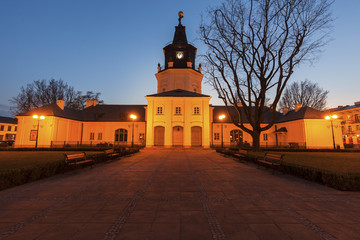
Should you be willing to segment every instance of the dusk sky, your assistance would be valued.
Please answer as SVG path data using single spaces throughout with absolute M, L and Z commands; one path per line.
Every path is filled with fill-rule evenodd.
M 164 65 L 163 47 L 172 40 L 175 28 L 178 23 L 178 11 L 182 10 L 184 14 L 183 24 L 186 28 L 188 40 L 198 48 L 198 55 L 206 51 L 198 38 L 198 31 L 201 20 L 201 13 L 205 13 L 207 7 L 217 5 L 219 0 L 186 0 L 176 1 L 164 0 L 142 1 L 96 0 L 0 0 L 0 115 L 4 115 L 10 104 L 8 100 L 19 93 L 20 87 L 39 79 L 62 79 L 77 90 L 100 92 L 105 104 L 146 104 L 145 95 L 156 93 L 157 82 L 155 76 L 158 61 Z M 333 12 L 335 19 L 332 40 L 325 48 L 318 61 L 311 66 L 302 65 L 297 69 L 291 81 L 311 80 L 330 92 L 328 96 L 328 107 L 335 107 L 339 105 L 351 105 L 360 100 L 360 76 L 358 72 L 360 67 L 360 0 L 337 0 L 333 6 Z M 212 96 L 211 104 L 222 104 L 204 78 L 203 83 L 203 93 Z M 196 64 L 201 63 L 199 57 Z

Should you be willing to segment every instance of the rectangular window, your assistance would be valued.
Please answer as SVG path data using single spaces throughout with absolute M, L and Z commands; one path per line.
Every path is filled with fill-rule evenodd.
M 175 111 L 176 109 L 175 114 L 177 115 L 181 115 L 181 107 L 176 107 Z
M 350 126 L 348 126 L 348 133 L 351 133 L 352 131 L 352 127 Z
M 359 117 L 359 115 L 357 114 L 354 115 L 355 121 L 356 122 L 360 122 Z
M 17 131 L 17 126 L 15 126 L 15 130 L 13 131 Z
M 102 140 L 102 133 L 98 133 L 98 140 Z
M 94 132 L 91 132 L 90 135 L 90 140 L 94 140 Z
M 360 126 L 358 125 L 356 125 L 356 130 L 360 130 Z
M 220 134 L 218 133 L 214 133 L 214 140 L 219 140 L 220 138 Z
M 268 134 L 263 134 L 263 140 L 266 141 L 268 140 Z
M 200 113 L 200 107 L 194 107 L 194 110 L 193 114 L 195 115 L 199 115 Z
M 1 135 L 0 136 L 0 141 L 3 141 L 3 137 L 5 136 Z
M 4 125 L 1 125 L 0 127 L 0 131 L 4 131 Z
M 144 133 L 140 133 L 139 136 L 139 140 L 142 141 L 144 140 Z
M 8 127 L 8 131 L 11 131 L 11 128 L 13 127 L 9 126 Z
M 157 107 L 157 113 L 158 115 L 162 115 L 163 113 L 163 108 L 161 107 Z

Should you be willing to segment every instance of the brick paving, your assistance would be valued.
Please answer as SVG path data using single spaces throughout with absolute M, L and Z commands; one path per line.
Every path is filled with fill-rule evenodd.
M 0 192 L 0 239 L 154 239 L 158 240 L 165 239 L 291 239 L 360 239 L 360 192 L 343 192 L 293 177 L 265 170 L 245 162 L 239 163 L 212 150 L 157 149 L 155 150 L 143 150 L 138 154 L 112 162 L 96 165 L 93 169 L 89 168 L 78 170 Z

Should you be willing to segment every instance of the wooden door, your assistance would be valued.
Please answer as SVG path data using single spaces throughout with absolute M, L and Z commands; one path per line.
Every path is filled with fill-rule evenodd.
M 183 146 L 183 127 L 179 126 L 175 126 L 177 127 L 173 127 L 173 146 Z
M 197 127 L 192 127 L 191 130 L 191 145 L 194 146 L 202 146 L 202 129 L 203 128 L 195 126 Z
M 158 126 L 154 128 L 154 146 L 164 146 L 165 129 L 165 128 L 161 126 Z

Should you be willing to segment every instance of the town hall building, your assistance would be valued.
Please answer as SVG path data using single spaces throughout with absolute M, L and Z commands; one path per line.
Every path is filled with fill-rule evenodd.
M 240 146 L 245 143 L 252 143 L 252 137 L 234 125 L 230 120 L 231 108 L 228 112 L 225 106 L 213 106 L 209 104 L 211 96 L 202 93 L 202 83 L 203 77 L 201 65 L 196 65 L 197 48 L 188 42 L 185 29 L 179 17 L 179 23 L 176 27 L 172 43 L 163 48 L 165 62 L 163 68 L 159 64 L 155 75 L 157 80 L 157 92 L 146 96 L 147 105 L 114 105 L 98 104 L 96 100 L 87 101 L 85 110 L 76 110 L 65 107 L 65 102 L 59 99 L 56 104 L 47 105 L 16 116 L 18 120 L 18 129 L 15 143 L 15 147 L 54 147 L 68 145 L 105 145 L 122 146 L 139 145 L 149 147 L 200 147 L 207 148 L 219 146 L 234 147 Z M 285 109 L 282 113 L 278 113 L 274 126 L 262 134 L 260 141 L 261 146 L 292 146 L 308 148 L 331 148 L 335 145 L 343 148 L 341 129 L 339 121 L 325 121 L 323 112 L 297 105 L 295 110 L 289 111 Z M 271 116 L 264 116 L 264 124 L 271 122 Z M 223 114 L 225 118 L 218 119 Z

